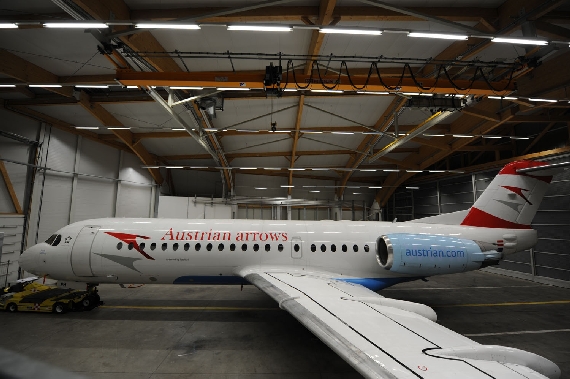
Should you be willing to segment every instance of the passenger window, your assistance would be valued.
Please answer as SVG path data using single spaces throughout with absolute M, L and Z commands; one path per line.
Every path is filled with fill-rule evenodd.
M 236 246 L 233 242 L 230 246 L 230 251 L 235 251 Z
M 218 250 L 221 251 L 225 250 L 224 249 L 224 244 L 222 243 L 221 242 L 218 246 Z
M 173 246 L 173 251 L 177 251 L 179 247 L 179 244 L 178 243 L 174 243 Z
M 188 251 L 190 247 L 190 244 L 189 243 L 185 243 L 184 246 L 184 251 Z
M 242 244 L 242 251 L 245 251 L 243 252 L 247 251 L 247 244 Z
M 316 245 L 315 244 L 311 244 L 311 247 L 310 248 L 312 252 L 315 252 L 316 250 Z
M 253 248 L 256 253 L 259 249 L 259 245 L 258 244 L 254 244 Z
M 163 243 L 162 246 L 162 250 L 165 251 L 167 250 L 167 243 Z
M 122 241 L 121 243 L 120 241 L 117 245 L 117 250 L 121 250 L 123 245 Z
M 57 235 L 54 241 L 53 240 L 52 246 L 56 246 L 59 245 L 60 241 L 61 243 L 61 235 Z
M 331 245 L 331 250 L 332 252 L 336 252 L 336 245 L 334 244 Z
M 299 244 L 295 244 L 294 246 L 294 250 L 295 252 L 299 252 L 300 248 Z
M 281 252 L 282 252 L 284 248 L 283 245 L 284 244 L 279 244 L 278 247 L 278 251 Z
M 134 246 L 134 242 L 133 244 L 132 242 L 128 244 L 128 250 L 132 250 Z
M 354 252 L 358 252 L 358 245 L 354 244 L 356 245 L 353 245 L 353 248 Z
M 210 243 L 208 243 L 206 247 L 207 249 L 207 251 L 211 251 L 212 249 L 212 244 Z
M 322 244 L 321 247 L 321 251 L 324 252 L 326 251 L 326 247 L 325 244 Z
M 57 236 L 58 235 L 54 234 L 50 236 L 45 242 L 46 243 L 50 245 L 52 244 Z
M 201 244 L 199 243 L 198 242 L 195 246 L 195 250 L 198 251 L 201 249 Z
M 365 252 L 369 252 L 369 246 L 368 245 L 364 245 L 364 250 Z
M 152 251 L 153 249 L 153 252 L 156 248 L 156 243 L 151 243 L 150 247 Z
M 268 252 L 270 251 L 270 244 L 266 244 L 265 247 L 265 251 Z
M 144 250 L 144 249 L 146 245 L 144 242 L 140 244 L 139 245 L 140 249 L 143 250 Z
M 345 244 L 342 245 L 342 250 L 343 252 L 347 252 L 347 245 Z

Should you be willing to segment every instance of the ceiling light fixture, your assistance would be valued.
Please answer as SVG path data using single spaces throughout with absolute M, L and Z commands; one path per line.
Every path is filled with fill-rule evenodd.
M 469 135 L 457 134 L 453 134 L 452 137 L 459 138 L 471 138 L 475 136 Z
M 287 170 L 294 171 L 303 171 L 306 169 L 304 168 L 290 168 Z
M 100 128 L 97 126 L 77 126 L 74 128 L 78 129 L 91 130 L 95 130 Z
M 311 92 L 324 93 L 342 93 L 345 91 L 341 90 L 337 90 L 319 89 L 311 89 Z
M 241 87 L 218 87 L 217 90 L 220 91 L 230 91 L 234 90 L 241 91 L 249 91 L 250 89 L 251 88 Z
M 43 24 L 44 27 L 49 28 L 70 28 L 87 29 L 91 28 L 95 29 L 108 28 L 108 25 L 107 25 L 103 23 L 90 22 L 74 23 L 69 23 L 65 22 L 67 23 L 47 23 Z
M 381 186 L 370 186 L 367 188 L 372 189 L 380 189 L 383 187 Z
M 380 30 L 364 29 L 352 29 L 332 28 L 320 28 L 319 31 L 321 33 L 339 34 L 362 35 L 375 35 L 377 36 L 382 35 L 382 31 Z
M 504 96 L 506 97 L 494 96 L 488 96 L 489 99 L 506 100 L 517 100 L 517 97 L 512 97 Z
M 294 188 L 294 185 L 281 185 L 282 188 Z
M 203 90 L 203 87 L 187 86 L 173 86 L 169 88 L 171 89 L 178 90 Z
M 288 26 L 271 26 L 251 25 L 228 25 L 227 30 L 232 31 L 263 31 L 284 32 L 288 32 L 292 31 L 292 27 Z
M 549 102 L 554 103 L 559 101 L 551 99 L 534 98 L 529 98 L 529 101 L 544 102 Z
M 407 37 L 424 38 L 444 39 L 449 40 L 467 40 L 468 36 L 466 35 L 451 34 L 437 33 L 414 32 L 410 32 Z
M 255 187 L 256 190 L 267 190 L 267 187 Z
M 108 130 L 128 130 L 131 128 L 129 127 L 107 127 Z
M 420 173 L 424 171 L 422 170 L 406 170 L 406 172 L 411 173 Z
M 377 95 L 389 95 L 390 93 L 391 92 L 387 92 L 369 91 L 358 91 L 356 92 L 360 94 Z
M 126 86 L 127 89 L 137 89 L 140 87 L 136 86 Z
M 320 190 L 311 190 L 308 192 L 315 193 L 320 193 Z
M 97 88 L 106 89 L 110 87 L 107 85 L 75 85 L 76 88 Z
M 344 132 L 336 131 L 332 131 L 331 134 L 349 135 L 353 135 L 355 133 L 353 132 Z
M 433 173 L 442 173 L 446 171 L 444 170 L 428 170 L 428 172 Z
M 29 87 L 34 88 L 61 88 L 62 86 L 63 85 L 55 84 L 30 84 Z
M 16 87 L 16 85 L 8 84 L 0 84 L 0 88 L 12 88 Z
M 238 169 L 245 170 L 254 170 L 258 168 L 253 167 L 241 167 Z
M 417 190 L 419 190 L 419 187 L 406 187 L 406 189 Z
M 383 169 L 384 172 L 398 172 L 401 170 L 397 169 Z
M 18 25 L 14 23 L 0 23 L 0 29 L 9 29 L 18 28 Z
M 285 92 L 295 92 L 299 91 L 295 88 L 286 88 L 282 90 Z
M 503 43 L 522 44 L 535 45 L 539 45 L 543 46 L 548 44 L 548 41 L 542 40 L 533 39 L 517 38 L 511 38 L 495 37 L 490 40 L 493 42 Z
M 157 23 L 138 23 L 140 24 L 135 24 L 135 28 L 140 29 L 175 29 L 192 30 L 196 30 L 201 29 L 200 25 L 194 24 L 179 24 L 165 23 L 161 24 Z
M 170 169 L 182 169 L 185 167 L 181 166 L 165 166 L 165 168 Z

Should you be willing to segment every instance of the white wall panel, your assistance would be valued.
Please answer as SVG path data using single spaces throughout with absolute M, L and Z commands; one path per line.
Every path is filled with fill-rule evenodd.
M 144 218 L 151 217 L 152 187 L 148 186 L 144 186 L 125 183 L 121 183 L 120 191 L 118 197 L 116 215 L 116 217 L 129 217 Z
M 3 233 L 3 241 L 0 245 L 0 287 L 4 286 L 4 284 L 13 283 L 18 279 L 17 276 L 19 266 L 17 261 L 21 252 L 21 245 L 23 229 L 24 217 L 23 215 L 0 215 L 0 237 Z
M 74 195 L 74 207 L 73 222 L 89 219 L 98 218 L 113 217 L 115 209 L 115 195 L 116 197 L 115 183 L 111 181 L 104 181 L 100 179 L 85 177 L 79 177 L 77 183 L 76 191 Z
M 184 219 L 188 218 L 189 197 L 162 196 L 159 197 L 159 198 L 158 214 L 158 218 L 177 218 Z
M 86 174 L 102 176 L 110 178 L 117 178 L 119 163 L 119 151 L 111 147 L 86 139 L 82 139 L 78 172 Z

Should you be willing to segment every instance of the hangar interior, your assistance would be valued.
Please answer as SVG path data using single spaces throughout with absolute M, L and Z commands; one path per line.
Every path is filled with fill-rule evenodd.
M 564 163 L 570 159 L 570 3 L 563 0 L 384 0 L 267 0 L 160 1 L 140 0 L 5 0 L 0 3 L 0 187 L 0 284 L 14 283 L 22 275 L 16 260 L 21 252 L 71 222 L 104 217 L 150 217 L 384 221 L 400 222 L 469 208 L 504 164 L 525 159 Z M 570 173 L 556 175 L 532 225 L 540 233 L 536 248 L 510 256 L 488 271 L 561 287 L 569 287 Z

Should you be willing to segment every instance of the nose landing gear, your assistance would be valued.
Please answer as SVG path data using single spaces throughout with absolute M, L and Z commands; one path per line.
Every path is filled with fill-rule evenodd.
M 98 291 L 97 287 L 98 283 L 87 283 L 87 289 L 88 295 L 83 299 L 81 304 L 85 310 L 89 311 L 99 306 L 105 304 L 101 300 Z

